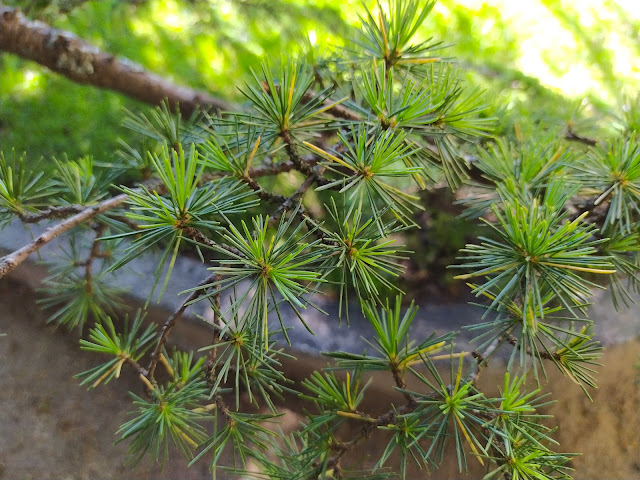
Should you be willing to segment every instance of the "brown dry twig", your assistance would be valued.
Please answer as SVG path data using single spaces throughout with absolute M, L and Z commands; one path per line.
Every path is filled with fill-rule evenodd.
M 102 51 L 95 46 L 86 42 L 72 33 L 56 29 L 42 22 L 29 20 L 16 8 L 4 7 L 0 5 L 0 50 L 33 61 L 78 83 L 91 85 L 101 88 L 113 90 L 149 104 L 158 105 L 166 98 L 172 108 L 179 107 L 182 114 L 188 117 L 199 108 L 206 110 L 223 111 L 236 110 L 234 105 L 214 97 L 207 93 L 173 83 L 126 58 L 120 58 Z
M 183 314 L 187 307 L 195 300 L 205 293 L 206 288 L 198 288 L 197 290 L 193 291 L 189 297 L 184 301 L 180 307 L 169 316 L 162 328 L 158 342 L 152 354 L 148 370 L 148 378 L 152 380 L 154 379 L 155 370 L 164 346 L 171 332 L 177 321 Z M 203 287 L 214 282 L 217 275 L 216 274 L 212 274 L 198 284 L 198 287 Z
M 96 205 L 86 208 L 79 213 L 47 229 L 32 242 L 4 257 L 0 259 L 0 279 L 13 270 L 24 261 L 33 253 L 37 251 L 43 246 L 75 227 L 90 220 L 96 216 L 107 211 L 119 207 L 130 197 L 126 194 L 122 194 L 111 198 Z

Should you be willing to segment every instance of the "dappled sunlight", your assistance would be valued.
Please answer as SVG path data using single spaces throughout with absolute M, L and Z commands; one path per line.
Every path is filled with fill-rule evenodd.
M 12 92 L 17 97 L 23 98 L 41 95 L 46 84 L 46 75 L 38 69 L 30 68 L 16 71 L 15 74 L 11 80 L 13 84 Z M 6 82 L 0 82 L 0 89 L 4 91 L 5 89 L 2 84 Z
M 640 4 L 634 0 L 575 0 L 564 2 L 561 10 L 558 2 L 547 0 L 440 0 L 420 31 L 420 35 L 451 46 L 434 54 L 458 58 L 463 69 L 469 69 L 470 86 L 488 90 L 501 97 L 509 109 L 514 98 L 521 103 L 540 97 L 564 96 L 562 109 L 568 101 L 587 99 L 600 108 L 617 106 L 620 93 L 632 94 L 640 88 L 639 58 L 640 52 L 636 39 L 640 26 Z M 241 2 L 222 0 L 214 3 L 155 0 L 135 6 L 123 3 L 87 2 L 66 15 L 44 18 L 55 26 L 73 32 L 108 51 L 129 59 L 177 83 L 208 91 L 214 95 L 236 101 L 244 100 L 235 85 L 242 84 L 267 56 L 274 67 L 283 59 L 305 54 L 312 63 L 354 39 L 347 31 L 347 26 L 358 24 L 361 2 L 354 0 L 287 0 L 268 2 Z M 18 99 L 52 94 L 42 89 L 49 72 L 34 68 L 24 71 L 22 62 L 6 61 L 0 79 L 3 94 Z M 71 98 L 79 116 L 90 115 L 85 102 Z M 36 150 L 42 142 L 35 136 L 20 142 Z M 107 94 L 111 102 L 122 105 L 123 99 Z
M 616 13 L 615 8 L 622 8 L 629 22 L 640 20 L 640 3 L 633 0 L 620 1 L 617 5 L 599 0 L 575 0 L 563 3 L 547 0 L 531 0 L 520 2 L 505 0 L 462 0 L 454 2 L 440 2 L 435 9 L 446 18 L 451 18 L 453 11 L 462 8 L 469 9 L 470 20 L 480 25 L 479 38 L 489 44 L 498 43 L 507 32 L 496 31 L 495 27 L 506 29 L 519 40 L 515 66 L 525 74 L 539 79 L 545 85 L 571 97 L 594 96 L 609 103 L 617 103 L 616 95 L 623 91 L 632 92 L 640 88 L 640 78 L 637 65 L 638 50 L 632 31 L 625 31 L 624 25 L 619 25 L 621 12 Z M 495 12 L 499 12 L 501 23 L 494 18 L 487 18 L 487 8 L 495 8 Z M 472 13 L 482 13 L 483 20 L 471 19 Z M 503 62 L 505 58 L 494 58 L 494 62 Z

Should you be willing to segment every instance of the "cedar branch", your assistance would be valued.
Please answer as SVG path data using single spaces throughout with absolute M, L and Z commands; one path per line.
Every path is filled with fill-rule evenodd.
M 75 227 L 93 218 L 97 215 L 119 207 L 129 199 L 128 194 L 121 194 L 90 207 L 86 207 L 75 215 L 58 224 L 50 227 L 36 239 L 27 245 L 5 256 L 0 258 L 0 278 L 2 278 L 27 259 L 29 255 L 37 251 L 43 246 Z M 75 212 L 81 206 L 73 205 L 68 210 L 61 207 L 48 207 L 40 212 L 20 217 L 27 223 L 33 223 L 46 218 L 57 218 Z M 268 166 L 259 166 L 249 170 L 250 177 L 258 177 L 277 174 L 287 170 L 290 163 L 286 162 L 285 169 L 282 165 Z M 167 193 L 163 185 L 157 185 L 157 179 L 152 179 L 144 184 L 153 185 L 151 189 L 157 189 L 159 194 Z M 215 178 L 220 178 L 220 173 L 207 177 L 203 183 Z M 202 239 L 202 235 L 194 240 Z M 209 245 L 208 241 L 203 243 Z
M 33 253 L 56 238 L 64 233 L 104 212 L 119 207 L 130 197 L 126 194 L 122 194 L 111 198 L 96 205 L 89 207 L 77 214 L 45 230 L 40 236 L 30 243 L 6 256 L 0 259 L 0 279 L 13 270 Z

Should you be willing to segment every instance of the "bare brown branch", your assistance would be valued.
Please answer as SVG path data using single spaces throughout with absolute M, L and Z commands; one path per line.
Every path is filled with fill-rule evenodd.
M 4 277 L 32 254 L 51 241 L 75 227 L 92 219 L 97 215 L 122 206 L 130 197 L 126 194 L 122 194 L 104 201 L 94 206 L 86 207 L 75 205 L 57 207 L 51 206 L 32 214 L 24 214 L 19 217 L 26 223 L 34 223 L 43 219 L 60 218 L 76 213 L 75 215 L 47 229 L 39 237 L 29 244 L 0 259 L 0 278 Z M 257 177 L 272 175 L 292 170 L 294 166 L 289 161 L 282 164 L 256 167 L 249 170 L 249 175 Z M 186 228 L 185 233 L 194 240 L 210 247 L 213 242 L 194 229 Z M 145 187 L 156 191 L 160 194 L 166 193 L 165 185 L 160 184 L 156 178 L 145 182 Z M 203 180 L 205 183 L 215 178 L 221 178 L 221 174 L 212 175 Z M 129 224 L 133 229 L 138 227 L 134 224 Z M 230 247 L 230 251 L 238 252 Z M 122 222 L 124 217 L 118 217 Z
M 20 220 L 24 223 L 36 223 L 42 220 L 49 219 L 59 219 L 68 217 L 70 215 L 78 213 L 84 210 L 86 207 L 82 205 L 77 205 L 50 206 L 37 212 L 31 213 L 23 213 L 19 214 Z
M 577 134 L 570 126 L 567 130 L 565 137 L 567 140 L 576 141 L 584 144 L 589 146 L 593 146 L 597 145 L 597 140 Z
M 148 370 L 148 378 L 153 379 L 156 367 L 160 357 L 163 348 L 168 338 L 170 333 L 178 319 L 182 316 L 184 312 L 190 303 L 200 297 L 205 292 L 206 288 L 199 288 L 193 292 L 183 303 L 178 309 L 171 314 L 163 326 L 158 342 L 151 356 L 151 360 Z M 215 281 L 217 274 L 212 274 L 198 284 L 198 287 L 203 287 Z
M 18 9 L 0 6 L 0 50 L 14 54 L 42 65 L 80 84 L 87 84 L 116 91 L 149 104 L 158 105 L 166 98 L 173 109 L 178 106 L 183 115 L 189 116 L 199 107 L 205 110 L 224 111 L 235 109 L 233 105 L 214 97 L 207 93 L 184 86 L 177 85 L 162 77 L 125 58 L 120 58 L 102 51 L 71 33 L 55 29 L 44 23 L 27 19 Z
M 47 229 L 32 242 L 25 246 L 0 259 L 0 279 L 13 270 L 33 253 L 56 238 L 77 226 L 95 217 L 95 216 L 120 206 L 130 197 L 126 194 L 122 194 L 111 198 L 96 205 L 86 208 L 79 213 Z

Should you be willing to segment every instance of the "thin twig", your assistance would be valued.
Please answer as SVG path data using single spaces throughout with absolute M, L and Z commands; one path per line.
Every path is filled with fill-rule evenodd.
M 220 283 L 223 277 L 219 273 L 215 277 L 216 286 L 214 287 L 215 291 L 213 298 L 214 307 L 213 312 L 213 319 L 214 329 L 212 341 L 213 348 L 210 349 L 206 364 L 206 375 L 207 381 L 213 388 L 213 379 L 215 375 L 214 367 L 217 359 L 217 343 L 219 343 L 220 338 L 220 334 L 217 327 L 219 326 L 221 318 L 219 314 L 221 306 L 221 288 Z
M 295 170 L 295 165 L 291 161 L 272 164 L 266 164 L 250 168 L 247 173 L 252 178 L 257 178 L 265 176 L 270 176 L 288 172 Z M 202 175 L 199 184 L 205 184 L 211 181 L 216 180 L 228 175 L 227 173 L 217 172 L 210 172 Z
M 82 205 L 72 204 L 73 205 L 53 206 L 49 206 L 42 210 L 32 213 L 19 213 L 18 216 L 23 223 L 36 223 L 42 220 L 49 219 L 58 219 L 67 218 L 68 216 L 82 212 L 87 207 Z
M 130 357 L 126 357 L 126 361 L 129 365 L 133 367 L 137 374 L 147 377 L 148 373 L 149 372 L 145 369 L 137 362 L 131 358 Z
M 407 407 L 414 408 L 418 405 L 415 397 L 410 393 L 406 389 L 406 384 L 402 375 L 402 374 L 396 365 L 394 365 L 391 371 L 392 374 L 397 387 L 402 390 L 402 392 L 407 402 Z
M 99 249 L 100 245 L 99 240 L 102 236 L 106 228 L 106 224 L 101 224 L 96 227 L 95 232 L 95 238 L 94 238 L 89 256 L 86 261 L 85 266 L 85 275 L 86 289 L 89 294 L 93 289 L 92 279 L 93 277 L 93 261 L 101 255 Z
M 578 134 L 569 126 L 565 135 L 566 140 L 576 141 L 584 144 L 589 146 L 593 146 L 597 145 L 597 140 L 583 136 Z
M 308 177 L 313 176 L 315 183 L 319 186 L 324 186 L 332 183 L 321 175 L 325 169 L 318 166 L 317 167 L 318 161 L 314 160 L 307 160 L 301 157 L 293 140 L 290 134 L 290 132 L 285 130 L 281 135 L 285 145 L 285 149 L 295 169 L 302 173 Z M 341 186 L 334 186 L 329 189 L 335 190 L 339 190 Z
M 299 171 L 305 175 L 310 176 L 314 174 L 312 166 L 308 163 L 303 160 L 299 154 L 291 136 L 290 132 L 288 130 L 284 130 L 281 135 L 285 145 L 285 149 L 291 161 L 295 167 L 295 169 Z
M 352 121 L 362 121 L 362 117 L 359 114 L 339 103 L 336 103 L 329 99 L 328 99 L 323 102 L 324 107 L 334 104 L 324 112 L 334 117 Z M 309 91 L 304 94 L 302 98 L 302 102 L 305 103 L 310 101 L 316 97 L 316 92 Z
M 336 452 L 326 463 L 326 469 L 334 468 L 345 454 L 363 440 L 369 438 L 378 427 L 388 425 L 394 423 L 397 416 L 412 412 L 417 407 L 417 403 L 411 405 L 407 404 L 395 409 L 390 410 L 384 414 L 379 416 L 375 422 L 364 425 L 360 431 L 359 435 L 352 439 L 346 442 L 341 442 L 331 446 Z
M 247 171 L 240 179 L 246 184 L 255 192 L 257 196 L 263 200 L 274 203 L 283 203 L 286 201 L 286 197 L 268 191 L 261 187 L 254 178 L 250 176 Z
M 269 226 L 271 227 L 275 225 L 282 214 L 288 209 L 293 207 L 295 203 L 299 201 L 300 199 L 317 179 L 316 175 L 312 174 L 306 178 L 304 182 L 300 186 L 293 194 L 285 199 L 279 206 L 274 214 L 269 220 Z M 297 212 L 304 220 L 305 210 L 301 205 Z
M 133 230 L 139 230 L 141 229 L 140 225 L 124 215 L 117 215 L 109 214 L 109 217 L 117 221 L 126 225 Z
M 173 327 L 174 327 L 177 321 L 182 315 L 190 303 L 198 298 L 205 293 L 206 288 L 199 288 L 193 292 L 183 303 L 180 307 L 169 316 L 162 328 L 158 342 L 151 356 L 151 360 L 148 370 L 148 377 L 153 380 L 155 370 L 163 348 Z M 212 274 L 204 280 L 198 284 L 198 287 L 203 287 L 215 281 L 216 274 Z
M 472 355 L 476 361 L 476 367 L 466 379 L 466 382 L 472 384 L 476 382 L 480 374 L 482 368 L 485 367 L 489 358 L 495 351 L 500 345 L 503 339 L 502 337 L 497 337 L 499 338 L 494 339 L 484 352 L 473 351 Z
M 539 351 L 536 353 L 532 352 L 531 348 L 527 346 L 524 350 L 526 354 L 532 357 L 534 356 L 538 356 L 543 359 L 557 361 L 561 359 L 560 355 L 556 353 L 552 354 L 546 351 Z M 517 346 L 518 350 L 523 350 L 521 345 L 516 337 L 510 334 L 502 336 L 510 345 Z
M 222 248 L 233 254 L 244 258 L 245 256 L 241 251 L 234 247 L 224 244 L 219 244 L 215 242 L 194 227 L 186 227 L 182 228 L 182 232 L 190 239 L 197 243 L 211 248 L 218 247 Z
M 96 216 L 119 207 L 129 199 L 129 195 L 125 194 L 121 194 L 89 207 L 85 207 L 82 211 L 63 221 L 46 229 L 40 236 L 30 243 L 6 256 L 0 258 L 0 278 L 5 276 L 28 258 L 30 254 L 35 252 L 59 236 L 65 233 L 73 228 L 90 220 Z M 145 183 L 142 187 L 157 191 L 158 195 L 166 193 L 166 187 L 160 183 L 158 179 L 153 179 Z M 45 210 L 55 209 L 57 207 L 49 207 Z M 62 214 L 60 210 L 58 214 Z
M 24 261 L 33 253 L 37 251 L 42 247 L 64 233 L 104 212 L 118 207 L 128 200 L 129 196 L 125 194 L 121 194 L 98 204 L 87 208 L 81 212 L 45 230 L 40 236 L 30 243 L 23 247 L 0 259 L 0 279 L 13 270 Z

